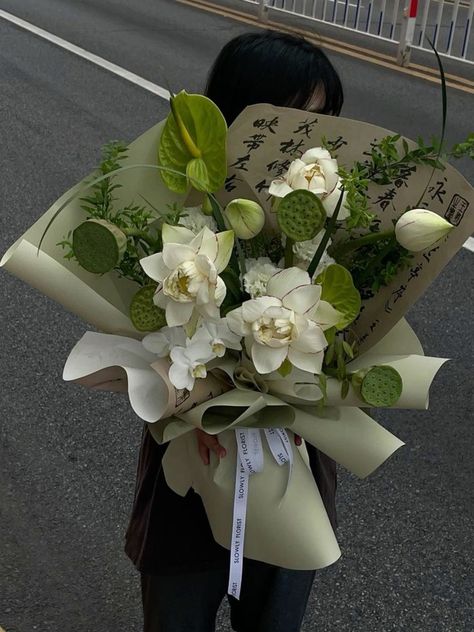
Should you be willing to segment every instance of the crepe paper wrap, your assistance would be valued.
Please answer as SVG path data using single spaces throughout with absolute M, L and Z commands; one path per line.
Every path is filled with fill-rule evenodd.
M 86 271 L 73 260 L 65 260 L 63 250 L 56 244 L 86 220 L 86 214 L 81 208 L 81 197 L 91 193 L 85 186 L 98 174 L 90 175 L 67 192 L 32 226 L 11 246 L 0 261 L 0 265 L 38 290 L 61 304 L 68 310 L 102 331 L 140 338 L 144 335 L 135 328 L 129 318 L 130 303 L 138 288 L 136 284 L 123 278 L 113 271 L 100 276 Z M 168 190 L 155 168 L 137 167 L 114 175 L 114 182 L 123 186 L 114 190 L 117 207 L 129 205 L 132 199 L 141 200 L 141 195 L 158 209 L 166 213 L 168 204 L 183 201 L 183 197 Z M 134 165 L 156 165 L 156 151 L 164 123 L 160 122 L 129 145 L 126 158 L 121 162 L 121 166 Z M 61 204 L 74 194 L 80 192 L 51 224 L 38 254 L 38 244 L 49 221 Z
M 294 432 L 359 477 L 368 476 L 404 443 L 357 407 L 366 405 L 353 390 L 344 401 L 340 395 L 340 383 L 329 379 L 327 406 L 321 409 L 315 403 L 319 396 L 316 384 L 298 383 L 296 370 L 285 378 L 254 376 L 261 390 L 251 390 L 252 376 L 243 369 L 239 372 L 231 360 L 225 359 L 204 379 L 198 379 L 192 392 L 175 390 L 167 378 L 168 362 L 145 350 L 142 344 L 134 339 L 88 332 L 74 347 L 65 365 L 63 379 L 103 387 L 110 376 L 126 375 L 130 403 L 137 414 L 146 421 L 153 436 L 159 443 L 171 441 L 163 458 L 163 466 L 167 484 L 177 493 L 184 496 L 191 487 L 201 495 L 214 537 L 220 545 L 230 548 L 237 455 L 235 430 L 241 428 L 286 428 L 292 444 Z M 246 557 L 293 569 L 313 569 L 327 566 L 338 559 L 340 551 L 311 472 L 305 446 L 295 447 L 291 480 L 288 486 L 288 472 L 278 465 L 267 443 L 262 441 L 264 471 L 250 478 L 247 510 L 247 527 L 244 553 Z M 427 408 L 429 386 L 444 359 L 425 357 L 418 339 L 407 323 L 402 320 L 374 347 L 347 366 L 350 371 L 381 364 L 395 367 L 402 377 L 404 390 L 396 406 L 400 408 Z M 198 452 L 193 428 L 200 428 L 211 434 L 219 434 L 219 441 L 229 454 L 220 461 L 211 454 L 211 464 L 204 467 Z M 111 367 L 120 367 L 110 374 Z
M 306 150 L 326 144 L 339 166 L 349 168 L 357 161 L 364 162 L 373 142 L 396 133 L 368 123 L 292 109 L 259 104 L 250 106 L 241 113 L 229 129 L 227 187 L 217 196 L 223 205 L 235 197 L 256 199 L 267 212 L 267 233 L 279 235 L 278 212 L 274 212 L 268 190 L 270 183 L 288 169 L 290 162 L 302 155 Z M 380 339 L 402 318 L 474 231 L 474 189 L 453 166 L 446 164 L 445 170 L 435 172 L 428 166 L 410 166 L 402 177 L 386 185 L 371 184 L 369 188 L 369 209 L 376 213 L 382 231 L 393 227 L 393 222 L 408 208 L 425 207 L 448 220 L 455 227 L 443 240 L 430 249 L 414 254 L 409 267 L 400 271 L 389 285 L 381 288 L 372 297 L 364 299 L 362 312 L 354 327 L 362 351 L 367 350 Z M 399 143 L 406 141 L 410 149 L 416 148 L 415 142 L 400 137 Z M 344 235 L 343 224 L 333 240 L 337 242 Z

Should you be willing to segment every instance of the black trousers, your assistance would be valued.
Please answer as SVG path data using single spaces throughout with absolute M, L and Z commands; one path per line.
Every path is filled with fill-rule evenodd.
M 224 569 L 169 575 L 153 575 L 141 574 L 141 580 L 144 621 L 144 632 L 215 632 L 216 613 L 227 591 L 228 569 Z M 315 571 L 292 571 L 245 559 L 240 601 L 228 596 L 231 612 L 231 622 L 233 630 L 237 632 L 299 632 L 314 578 Z

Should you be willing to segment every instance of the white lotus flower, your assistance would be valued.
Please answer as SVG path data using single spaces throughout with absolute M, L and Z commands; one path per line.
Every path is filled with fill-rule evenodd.
M 186 346 L 182 346 L 174 347 L 171 351 L 170 356 L 172 363 L 169 370 L 169 379 L 175 388 L 180 389 L 186 389 L 192 391 L 196 378 L 205 378 L 207 375 L 206 363 L 213 359 L 215 355 L 212 351 L 210 345 L 204 342 L 187 339 Z
M 140 260 L 140 264 L 148 276 L 159 283 L 154 299 L 155 304 L 166 310 L 166 318 L 168 326 L 179 326 L 189 323 L 195 309 L 204 318 L 216 319 L 220 318 L 219 307 L 225 298 L 226 290 L 224 282 L 218 275 L 226 268 L 232 252 L 234 237 L 232 230 L 215 234 L 206 227 L 197 235 L 187 228 L 165 224 L 162 229 L 163 251 Z
M 208 344 L 212 353 L 217 357 L 223 357 L 225 353 L 226 349 L 241 350 L 241 337 L 230 330 L 226 319 L 223 318 L 216 322 L 204 321 L 192 338 L 192 342 L 202 342 Z
M 301 158 L 293 161 L 286 173 L 272 181 L 269 188 L 269 193 L 275 197 L 282 198 L 294 190 L 305 189 L 311 191 L 321 199 L 328 217 L 332 217 L 341 193 L 341 181 L 337 173 L 338 169 L 338 163 L 327 150 L 321 147 L 317 147 L 306 151 Z M 344 192 L 342 205 L 337 218 L 342 220 L 347 218 L 350 213 L 345 204 L 346 198 L 346 192 Z
M 267 296 L 263 296 L 244 302 L 242 306 L 228 313 L 226 317 L 231 330 L 238 334 L 246 337 L 246 345 L 256 369 L 261 374 L 267 374 L 278 369 L 286 358 L 296 367 L 311 373 L 320 373 L 327 343 L 322 327 L 318 324 L 320 309 L 326 326 L 331 326 L 337 323 L 341 315 L 326 302 L 320 300 L 321 287 L 312 284 L 308 273 L 295 267 L 277 272 L 267 283 Z M 327 322 L 330 315 L 331 325 Z
M 217 232 L 217 225 L 213 217 L 204 214 L 200 206 L 195 207 L 184 207 L 184 214 L 179 217 L 179 225 L 189 229 L 196 235 L 205 227 L 209 228 L 213 233 Z
M 410 251 L 417 252 L 424 250 L 432 246 L 439 240 L 448 234 L 455 227 L 437 214 L 426 209 L 413 209 L 406 212 L 400 217 L 395 226 L 395 232 L 396 238 L 400 245 Z
M 252 298 L 256 298 L 260 296 L 266 295 L 267 286 L 269 279 L 280 269 L 274 265 L 268 257 L 261 257 L 257 259 L 250 259 L 246 260 L 247 271 L 243 276 L 244 289 Z
M 184 346 L 186 342 L 186 333 L 182 327 L 162 327 L 159 331 L 148 334 L 142 339 L 142 343 L 145 349 L 150 352 L 155 354 L 159 357 L 164 357 L 168 356 L 172 348 L 179 346 Z

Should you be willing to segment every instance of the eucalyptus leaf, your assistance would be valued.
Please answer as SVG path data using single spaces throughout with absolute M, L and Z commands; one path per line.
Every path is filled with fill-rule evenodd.
M 218 107 L 209 99 L 203 95 L 191 94 L 182 91 L 176 97 L 172 98 L 172 111 L 168 117 L 161 136 L 158 153 L 159 161 L 161 165 L 192 176 L 204 172 L 204 166 L 207 171 L 207 179 L 199 184 L 199 189 L 208 192 L 214 192 L 220 189 L 225 184 L 226 170 L 226 148 L 227 126 L 224 118 Z M 170 190 L 180 193 L 185 193 L 188 188 L 188 179 L 183 175 L 162 172 L 162 178 Z M 188 164 L 196 159 L 200 162 L 194 162 L 189 173 Z M 191 179 L 191 184 L 195 187 L 195 182 Z
M 343 329 L 356 319 L 360 312 L 361 304 L 360 294 L 354 285 L 350 272 L 345 268 L 338 264 L 331 264 L 325 268 L 315 281 L 322 286 L 321 299 L 327 301 L 338 311 L 342 314 L 342 318 L 336 325 L 337 329 Z

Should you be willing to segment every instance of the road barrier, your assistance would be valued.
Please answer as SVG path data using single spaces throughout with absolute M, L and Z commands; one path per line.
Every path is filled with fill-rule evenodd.
M 295 15 L 310 21 L 320 22 L 382 40 L 398 43 L 398 62 L 402 65 L 408 65 L 412 48 L 431 51 L 430 39 L 440 54 L 452 58 L 474 65 L 474 42 L 470 41 L 474 9 L 474 0 L 239 0 L 243 2 L 258 5 L 260 18 L 264 21 L 269 11 Z

